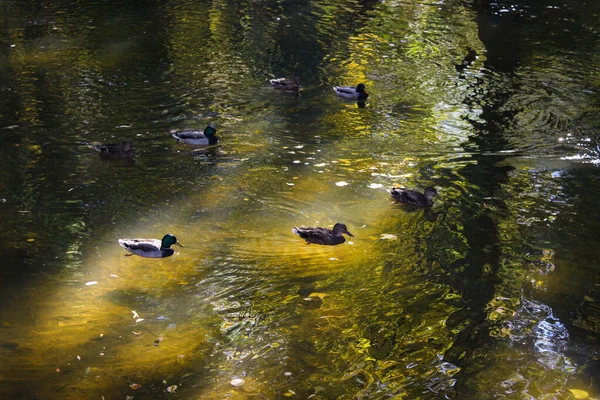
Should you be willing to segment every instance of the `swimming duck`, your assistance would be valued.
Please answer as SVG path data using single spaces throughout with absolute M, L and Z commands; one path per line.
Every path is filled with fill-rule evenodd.
M 155 239 L 118 239 L 120 246 L 132 253 L 143 257 L 156 258 L 162 258 L 170 256 L 174 254 L 174 251 L 171 247 L 171 245 L 178 245 L 184 247 L 177 240 L 175 236 L 171 234 L 166 234 L 161 240 Z
M 345 86 L 334 86 L 334 90 L 337 95 L 349 99 L 353 99 L 364 100 L 369 96 L 365 90 L 365 85 L 361 83 L 355 87 Z
M 121 145 L 117 144 L 101 144 L 94 146 L 95 150 L 99 151 L 101 156 L 107 158 L 133 158 L 135 154 L 135 149 L 130 141 L 124 141 Z
M 353 237 L 354 235 L 349 232 L 345 224 L 341 223 L 336 223 L 333 228 L 333 230 L 319 227 L 299 227 L 301 228 L 294 227 L 291 231 L 304 239 L 308 243 L 327 245 L 337 245 L 345 242 L 345 238 L 341 234 L 346 234 Z
M 291 79 L 283 78 L 279 78 L 277 79 L 270 79 L 269 81 L 272 86 L 277 90 L 290 91 L 300 91 L 300 86 L 298 78 Z
M 174 138 L 178 139 L 179 143 L 185 144 L 206 146 L 210 145 L 214 145 L 218 143 L 221 135 L 217 134 L 216 128 L 210 125 L 205 128 L 204 132 L 194 131 L 187 131 L 175 133 L 171 134 Z
M 391 194 L 394 199 L 404 204 L 409 205 L 420 207 L 429 207 L 433 205 L 432 199 L 437 193 L 436 189 L 432 187 L 426 187 L 424 194 L 421 193 L 415 190 L 400 188 L 394 188 L 391 190 Z

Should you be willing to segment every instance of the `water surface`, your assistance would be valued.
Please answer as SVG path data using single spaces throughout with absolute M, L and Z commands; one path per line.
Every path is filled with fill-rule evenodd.
M 598 398 L 598 340 L 598 194 L 599 6 L 594 3 L 521 3 L 377 1 L 247 1 L 202 3 L 183 0 L 164 2 L 3 2 L 0 44 L 0 222 L 0 394 L 5 397 L 30 399 L 135 398 L 277 399 Z M 172 232 L 186 246 L 164 260 L 126 256 L 116 239 L 124 237 L 159 237 Z M 336 247 L 308 245 L 290 232 L 293 226 L 330 226 L 343 221 L 355 237 Z M 388 192 L 394 186 L 438 188 L 433 208 L 415 211 L 394 203 Z M 203 128 L 212 121 L 224 140 L 211 150 L 179 145 L 171 136 L 171 131 Z M 96 143 L 118 143 L 130 139 L 138 149 L 135 161 L 102 160 L 92 148 Z M 331 86 L 365 84 L 370 95 L 365 105 L 335 98 Z M 299 95 L 271 90 L 268 78 L 297 76 L 304 88 Z

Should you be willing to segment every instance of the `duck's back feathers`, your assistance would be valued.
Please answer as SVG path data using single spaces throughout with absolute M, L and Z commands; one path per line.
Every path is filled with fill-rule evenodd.
M 100 156 L 107 158 L 133 158 L 135 154 L 135 149 L 130 141 L 126 141 L 121 144 L 101 144 L 94 146 L 95 150 L 100 152 Z
M 166 252 L 161 251 L 161 240 L 155 239 L 119 239 L 118 241 L 121 246 L 130 252 L 137 255 L 145 257 L 154 258 L 160 258 L 168 256 L 173 254 L 174 250 L 169 248 Z

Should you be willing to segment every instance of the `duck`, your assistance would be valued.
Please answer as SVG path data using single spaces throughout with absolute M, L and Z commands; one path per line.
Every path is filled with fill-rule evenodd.
M 308 243 L 327 245 L 337 245 L 345 242 L 344 233 L 354 238 L 354 235 L 349 232 L 346 225 L 338 222 L 334 225 L 333 229 L 318 227 L 294 227 L 291 231 L 304 239 Z
M 365 90 L 365 86 L 362 82 L 355 87 L 347 86 L 334 86 L 333 89 L 337 95 L 347 99 L 351 99 L 364 100 L 368 97 L 368 93 Z
M 400 188 L 392 188 L 391 193 L 392 197 L 397 201 L 404 204 L 419 207 L 428 207 L 432 206 L 433 202 L 433 197 L 437 195 L 436 189 L 432 187 L 427 187 L 424 192 L 424 194 L 418 191 L 410 189 Z
M 133 158 L 135 154 L 135 149 L 133 145 L 130 141 L 125 141 L 121 144 L 101 144 L 94 146 L 94 149 L 100 152 L 101 157 L 108 158 L 119 158 L 124 159 L 129 158 Z
M 296 91 L 296 92 L 300 90 L 300 86 L 298 78 L 291 79 L 285 78 L 279 78 L 275 79 L 270 79 L 269 82 L 275 89 L 285 91 Z
M 118 239 L 120 246 L 124 248 L 132 254 L 126 254 L 129 256 L 133 254 L 150 258 L 161 258 L 168 257 L 174 254 L 174 249 L 171 248 L 172 245 L 177 245 L 182 246 L 174 235 L 170 234 L 166 234 L 161 240 L 157 239 Z
M 180 144 L 185 144 L 206 146 L 213 145 L 217 144 L 220 140 L 220 136 L 214 126 L 210 125 L 205 128 L 204 132 L 196 131 L 185 131 L 171 134 L 172 136 L 178 140 Z

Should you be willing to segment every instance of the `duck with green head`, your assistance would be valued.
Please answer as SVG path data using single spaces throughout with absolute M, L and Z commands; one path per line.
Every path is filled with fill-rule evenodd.
M 206 146 L 215 145 L 219 143 L 221 136 L 217 132 L 216 128 L 211 124 L 205 128 L 204 132 L 196 131 L 185 131 L 171 134 L 172 136 L 178 140 L 182 144 L 187 144 L 201 146 Z
M 157 239 L 118 239 L 119 245 L 131 253 L 139 256 L 151 258 L 162 258 L 170 256 L 174 254 L 174 249 L 171 248 L 172 245 L 178 245 L 184 247 L 177 240 L 175 236 L 171 234 L 166 234 L 161 240 Z
M 344 233 L 352 237 L 355 236 L 349 232 L 345 224 L 341 223 L 336 223 L 332 229 L 317 227 L 294 227 L 291 231 L 304 239 L 307 243 L 311 243 L 325 245 L 337 245 L 345 242 Z
M 355 87 L 347 86 L 334 86 L 333 89 L 338 96 L 348 99 L 361 100 L 366 100 L 369 94 L 365 90 L 365 86 L 362 82 Z
M 94 146 L 95 150 L 100 152 L 101 157 L 106 158 L 119 158 L 123 159 L 132 158 L 135 156 L 135 149 L 133 145 L 130 141 L 125 141 L 121 144 L 101 144 Z

